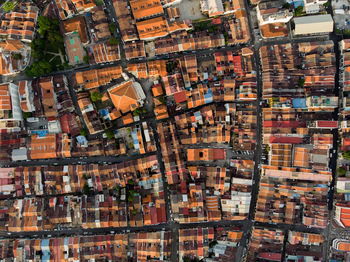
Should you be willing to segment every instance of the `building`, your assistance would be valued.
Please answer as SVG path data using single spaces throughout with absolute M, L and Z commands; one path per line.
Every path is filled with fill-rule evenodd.
M 167 36 L 168 34 L 183 30 L 188 30 L 191 28 L 183 22 L 174 22 L 170 24 L 169 25 L 165 17 L 166 16 L 160 16 L 158 17 L 146 20 L 139 22 L 135 23 L 138 31 L 139 37 L 142 40 L 149 41 L 154 40 L 161 37 Z
M 330 14 L 326 14 L 324 15 L 316 15 L 300 17 L 297 17 L 293 19 L 295 26 L 294 33 L 295 35 L 316 34 L 320 34 L 331 33 L 333 30 L 334 23 L 332 18 Z
M 163 8 L 161 3 L 160 0 L 131 0 L 129 1 L 134 19 L 139 20 L 137 19 L 142 19 L 150 17 L 160 15 L 158 14 L 163 14 Z
M 77 32 L 79 36 L 82 43 L 82 44 L 86 44 L 89 42 L 89 38 L 88 38 L 86 22 L 84 16 L 78 16 L 80 17 L 75 17 L 70 19 L 63 22 L 63 24 L 65 35 L 73 34 L 73 33 Z
M 124 114 L 130 112 L 128 111 L 133 111 L 137 108 L 143 106 L 143 101 L 146 97 L 139 83 L 130 80 L 123 83 L 112 87 L 108 89 L 108 93 L 114 105 L 117 110 Z
M 0 42 L 0 74 L 5 75 L 9 75 L 20 71 L 25 69 L 30 60 L 30 47 L 24 44 L 19 40 L 13 40 L 7 39 L 7 40 Z M 14 56 L 15 54 L 20 55 L 20 58 Z
M 0 129 L 8 129 L 14 131 L 19 131 L 23 120 L 18 89 L 18 86 L 12 83 L 9 83 L 0 85 Z
M 210 16 L 208 17 L 213 17 L 215 16 L 224 14 L 224 7 L 222 1 L 223 0 L 201 0 L 200 3 L 200 8 L 202 13 L 206 13 Z
M 323 4 L 327 3 L 327 0 L 303 0 L 304 4 L 304 9 L 307 14 L 311 14 L 320 12 Z
M 105 85 L 109 83 L 113 80 L 121 77 L 122 72 L 122 68 L 120 66 L 117 66 L 113 67 L 105 68 L 89 70 L 81 72 L 77 72 L 75 75 L 75 80 L 77 85 L 85 89 L 89 89 L 96 88 L 100 86 Z
M 8 37 L 6 39 L 20 40 L 26 43 L 30 43 L 33 40 L 35 32 L 35 26 L 38 16 L 39 12 L 39 8 L 33 4 L 33 2 L 24 2 L 17 5 L 14 10 L 6 13 L 2 16 L 0 28 L 0 35 Z

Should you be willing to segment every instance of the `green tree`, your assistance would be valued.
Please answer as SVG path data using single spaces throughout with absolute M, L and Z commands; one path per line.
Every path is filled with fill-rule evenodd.
M 22 59 L 22 55 L 19 53 L 17 53 L 13 55 L 13 58 L 16 60 L 18 60 Z
M 144 108 L 137 108 L 133 111 L 133 115 L 136 116 L 137 116 L 147 113 L 147 110 Z
M 87 55 L 86 54 L 83 58 L 84 63 L 89 64 L 90 62 L 90 57 Z
M 96 7 L 97 6 L 103 6 L 103 0 L 95 0 Z
M 50 19 L 47 17 L 43 16 L 39 16 L 38 19 L 38 28 L 39 26 L 38 33 L 41 35 L 45 35 L 43 34 L 47 33 L 45 32 L 50 30 L 52 25 Z
M 114 138 L 114 132 L 111 130 L 107 130 L 105 133 L 108 139 L 109 138 L 111 139 Z
M 64 41 L 63 36 L 57 31 L 48 31 L 48 33 L 47 37 L 51 45 L 56 45 L 54 46 L 58 47 L 62 45 L 63 45 Z
M 329 1 L 323 4 L 325 8 L 328 8 L 330 6 L 330 2 Z
M 96 102 L 101 100 L 102 98 L 102 94 L 96 91 L 93 91 L 90 96 L 92 102 Z
M 87 175 L 85 174 L 83 174 L 82 178 L 85 180 L 87 180 Z
M 22 116 L 23 116 L 24 119 L 26 119 L 32 116 L 32 113 L 30 112 L 23 112 Z
M 303 88 L 304 87 L 305 79 L 303 77 L 299 77 L 298 82 L 298 86 L 299 88 Z
M 87 182 L 85 182 L 83 188 L 83 192 L 86 196 L 87 195 L 90 193 L 90 189 Z
M 137 210 L 135 209 L 133 209 L 132 212 L 133 215 L 136 215 L 137 214 Z
M 13 10 L 15 6 L 14 2 L 10 1 L 6 2 L 3 6 L 3 10 L 6 12 Z
M 290 9 L 290 5 L 287 1 L 283 6 L 284 9 Z
M 80 135 L 85 136 L 87 135 L 87 130 L 85 129 L 80 129 Z
M 135 185 L 135 181 L 131 179 L 130 178 L 127 182 L 128 185 Z
M 303 12 L 303 6 L 299 6 L 293 11 L 295 12 L 295 16 L 301 16 Z
M 340 177 L 344 177 L 346 173 L 347 169 L 346 171 L 346 168 L 342 167 L 339 167 L 337 171 L 338 176 Z
M 111 33 L 114 33 L 116 30 L 116 25 L 114 23 L 110 23 L 109 25 L 109 29 Z
M 342 155 L 344 159 L 349 160 L 350 160 L 350 151 L 348 150 L 344 152 L 343 151 Z
M 119 43 L 118 39 L 115 37 L 111 37 L 111 39 L 110 37 L 108 41 L 109 45 L 114 46 L 114 45 L 118 45 Z
M 209 247 L 212 248 L 219 243 L 215 240 L 214 240 L 209 243 Z

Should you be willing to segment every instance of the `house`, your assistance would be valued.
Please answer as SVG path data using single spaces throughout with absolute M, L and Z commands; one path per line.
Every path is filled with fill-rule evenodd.
M 39 13 L 39 8 L 29 1 L 25 1 L 17 5 L 14 10 L 9 12 L 5 13 L 1 20 L 0 31 L 0 35 L 6 37 L 11 40 L 20 40 L 25 43 L 29 43 L 33 40 L 35 31 L 34 33 L 35 26 Z
M 103 131 L 102 124 L 89 98 L 89 94 L 81 94 L 79 98 L 78 99 L 78 104 L 83 116 L 83 118 L 88 129 L 90 134 L 95 134 Z
M 119 46 L 117 45 L 113 45 L 113 46 L 107 43 L 101 43 L 90 46 L 89 51 L 90 55 L 91 53 L 94 58 L 95 63 L 104 63 L 113 62 L 119 60 L 120 60 L 120 55 Z
M 80 17 L 75 17 L 65 21 L 63 21 L 63 26 L 65 34 L 66 35 L 68 35 L 78 33 L 78 37 L 79 37 L 82 44 L 84 45 L 88 43 L 89 42 L 89 38 L 88 38 L 86 22 L 84 16 L 78 16 Z
M 114 1 L 113 2 L 113 6 L 115 11 L 119 26 L 122 37 L 124 42 L 139 40 L 135 24 L 135 22 L 132 17 L 131 14 L 129 3 L 129 1 L 125 0 L 116 0 Z
M 214 148 L 210 148 L 198 149 L 189 148 L 188 150 L 187 148 L 187 161 L 210 161 L 221 160 L 225 160 L 226 156 L 226 152 L 225 149 Z
M 144 45 L 144 41 L 133 41 L 131 42 L 126 42 L 124 46 L 125 54 L 127 59 L 130 59 L 142 57 L 146 57 L 145 49 Z
M 92 34 L 90 34 L 94 37 L 95 41 L 106 39 L 111 37 L 111 31 L 110 33 L 107 17 L 105 12 L 104 11 L 103 7 L 99 6 L 101 7 L 96 7 L 92 9 L 89 13 L 91 15 L 91 19 L 93 22 L 90 26 Z
M 222 1 L 223 0 L 201 0 L 200 3 L 200 8 L 202 13 L 206 13 L 210 16 L 208 17 L 213 17 L 215 16 L 224 14 L 224 7 Z
M 140 40 L 150 41 L 162 37 L 167 36 L 168 34 L 183 30 L 188 30 L 191 28 L 188 26 L 183 22 L 174 22 L 170 24 L 169 24 L 164 16 L 158 16 L 160 17 L 153 18 L 146 20 L 138 22 L 136 22 L 136 25 L 138 32 Z
M 75 75 L 75 80 L 77 85 L 85 89 L 91 89 L 108 84 L 109 83 L 115 79 L 120 78 L 122 74 L 122 68 L 119 66 L 116 66 L 112 67 L 98 69 L 88 70 L 87 71 L 77 72 Z
M 134 75 L 136 79 L 137 78 L 140 79 L 144 79 L 148 78 L 148 74 L 147 65 L 145 61 L 144 63 L 128 64 L 127 71 Z
M 23 118 L 20 103 L 20 98 L 18 90 L 18 86 L 12 83 L 6 83 L 0 85 L 0 125 L 1 129 L 7 129 L 12 131 L 17 131 L 17 132 L 21 130 Z
M 19 40 L 13 40 L 7 39 L 7 40 L 0 42 L 0 74 L 5 75 L 13 74 L 25 69 L 29 62 L 30 56 L 30 47 L 24 44 Z
M 160 0 L 130 0 L 129 2 L 134 19 L 138 20 L 159 15 L 159 14 L 163 14 L 163 8 L 161 3 Z

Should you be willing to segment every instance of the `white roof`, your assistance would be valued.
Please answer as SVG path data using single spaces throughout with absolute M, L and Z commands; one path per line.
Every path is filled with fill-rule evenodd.
M 315 15 L 299 17 L 294 18 L 294 21 L 296 25 L 299 24 L 311 24 L 327 22 L 333 22 L 333 20 L 330 14 L 327 14 L 323 15 Z

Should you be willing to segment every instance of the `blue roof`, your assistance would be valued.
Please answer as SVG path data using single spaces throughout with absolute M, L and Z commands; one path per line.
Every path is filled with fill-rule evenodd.
M 346 201 L 350 201 L 350 193 L 345 193 L 344 196 Z
M 293 107 L 296 108 L 307 108 L 306 101 L 306 99 L 304 98 L 297 98 L 293 99 Z

